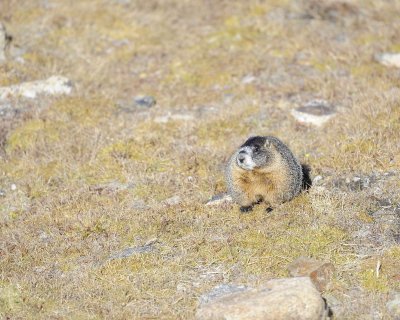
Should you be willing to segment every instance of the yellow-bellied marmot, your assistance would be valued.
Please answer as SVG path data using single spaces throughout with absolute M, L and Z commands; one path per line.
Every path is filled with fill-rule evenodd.
M 276 137 L 268 136 L 256 136 L 250 138 L 231 156 L 226 169 L 226 177 L 228 190 L 234 201 L 238 203 L 242 212 L 246 212 L 252 210 L 253 206 L 262 202 L 267 203 L 267 212 L 276 206 L 293 198 L 301 191 L 302 187 L 307 188 L 311 185 L 311 181 L 309 177 L 309 168 L 306 166 L 302 166 L 286 145 Z

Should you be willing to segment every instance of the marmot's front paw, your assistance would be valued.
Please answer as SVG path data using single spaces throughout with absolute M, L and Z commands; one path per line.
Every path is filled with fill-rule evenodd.
M 241 212 L 243 213 L 252 211 L 253 207 L 254 206 L 241 206 L 240 209 Z

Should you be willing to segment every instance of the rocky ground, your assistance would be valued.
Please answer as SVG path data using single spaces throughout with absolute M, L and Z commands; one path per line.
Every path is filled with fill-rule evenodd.
M 271 296 L 281 289 L 307 291 L 309 295 L 292 294 L 311 307 L 309 315 L 299 307 L 296 317 L 351 319 L 395 319 L 400 317 L 400 19 L 400 3 L 394 0 L 362 1 L 269 1 L 93 0 L 70 2 L 59 0 L 1 0 L 0 11 L 0 317 L 7 319 L 160 319 L 205 319 L 228 314 L 245 319 L 263 303 L 271 305 Z M 230 154 L 250 135 L 275 135 L 288 144 L 295 154 L 312 168 L 313 187 L 307 192 L 267 214 L 261 206 L 244 215 L 227 199 L 205 203 L 215 195 L 226 191 L 222 169 Z

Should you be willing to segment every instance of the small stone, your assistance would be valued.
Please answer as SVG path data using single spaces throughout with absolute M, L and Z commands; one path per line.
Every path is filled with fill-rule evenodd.
M 292 110 L 291 113 L 294 118 L 301 123 L 310 124 L 317 126 L 321 126 L 329 120 L 335 116 L 336 112 L 335 107 L 326 101 L 324 100 L 313 100 L 298 108 Z
M 396 293 L 393 298 L 389 301 L 387 302 L 386 306 L 388 311 L 393 318 L 394 319 L 400 319 L 400 293 Z
M 320 175 L 317 175 L 317 177 L 316 175 L 312 181 L 313 186 L 315 184 L 317 184 L 324 178 Z
M 288 270 L 291 276 L 298 277 L 308 276 L 312 281 L 318 290 L 321 292 L 326 290 L 330 283 L 334 272 L 334 267 L 332 263 L 326 262 L 322 262 L 311 258 L 303 257 L 299 257 L 288 266 Z
M 189 114 L 179 113 L 174 114 L 168 113 L 167 115 L 155 117 L 154 122 L 159 123 L 167 123 L 172 120 L 179 121 L 191 121 L 195 119 L 193 115 Z
M 0 189 L 0 197 L 5 197 L 6 196 L 6 192 L 4 190 Z
M 6 29 L 3 23 L 1 21 L 0 23 L 0 62 L 2 62 L 6 60 L 6 50 L 7 46 L 11 39 L 11 37 L 7 34 Z
M 17 189 L 17 188 L 16 184 L 11 184 L 11 187 L 10 187 L 12 191 L 18 190 Z
M 212 198 L 207 201 L 205 205 L 208 206 L 221 206 L 223 205 L 232 203 L 233 201 L 232 197 L 229 194 L 225 193 L 222 193 L 212 196 Z
M 139 96 L 134 98 L 135 105 L 139 107 L 145 108 L 149 108 L 153 107 L 156 103 L 156 101 L 154 97 L 150 96 Z
M 246 76 L 241 80 L 242 84 L 249 84 L 255 81 L 256 79 L 257 78 L 252 75 L 248 75 Z
M 309 278 L 303 277 L 296 278 L 274 279 L 267 282 L 263 287 L 256 289 L 247 289 L 217 297 L 209 302 L 201 305 L 197 311 L 196 316 L 197 320 L 226 319 L 244 320 L 250 319 L 254 320 L 283 319 L 307 319 L 312 320 L 327 319 L 327 312 L 324 301 L 321 296 L 312 283 Z
M 213 301 L 217 299 L 222 297 L 222 296 L 244 291 L 248 289 L 248 287 L 229 284 L 222 284 L 220 285 L 215 287 L 209 292 L 205 294 L 200 297 L 199 301 L 201 305 L 212 302 Z
M 71 81 L 64 77 L 60 76 L 52 76 L 46 80 L 42 80 L 29 82 L 25 82 L 20 84 L 14 85 L 7 87 L 0 87 L 0 99 L 5 99 L 9 98 L 22 96 L 28 98 L 35 98 L 39 94 L 59 95 L 64 94 L 70 94 L 72 90 L 72 85 Z
M 154 245 L 157 241 L 157 239 L 156 238 L 148 241 L 145 245 L 141 246 L 131 247 L 125 249 L 120 252 L 113 254 L 109 257 L 109 260 L 120 259 L 127 258 L 135 254 L 149 253 L 150 252 L 154 251 Z
M 180 196 L 176 195 L 177 196 L 174 196 L 170 198 L 164 200 L 163 203 L 165 205 L 169 206 L 173 206 L 177 205 L 181 203 L 181 199 Z
M 375 59 L 380 63 L 386 66 L 400 68 L 400 53 L 382 53 L 384 54 L 379 54 L 375 56 Z

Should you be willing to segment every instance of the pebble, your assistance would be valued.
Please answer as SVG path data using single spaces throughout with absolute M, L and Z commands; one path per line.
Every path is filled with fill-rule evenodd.
M 10 187 L 12 191 L 18 190 L 17 189 L 17 188 L 16 184 L 11 184 L 11 187 Z
M 134 98 L 134 102 L 136 106 L 144 108 L 149 108 L 153 107 L 156 103 L 156 101 L 154 97 L 150 96 L 139 96 Z
M 181 203 L 182 201 L 180 196 L 176 195 L 177 196 L 174 196 L 170 198 L 164 200 L 163 203 L 164 205 L 171 206 L 177 205 Z
M 159 116 L 154 119 L 154 122 L 159 123 L 167 123 L 172 120 L 179 121 L 191 121 L 195 119 L 193 115 L 189 114 L 172 114 L 170 113 L 164 116 Z
M 256 80 L 256 79 L 257 78 L 252 75 L 248 75 L 241 79 L 242 84 L 250 84 Z
M 292 110 L 291 113 L 294 118 L 301 123 L 307 124 L 311 124 L 317 126 L 322 126 L 328 121 L 336 115 L 335 107 L 328 102 L 324 100 L 313 100 L 298 108 Z
M 230 294 L 244 291 L 248 289 L 246 286 L 229 284 L 222 284 L 215 287 L 209 292 L 205 294 L 204 294 L 200 297 L 199 301 L 201 305 L 211 302 L 216 299 L 222 297 L 222 296 Z
M 385 53 L 381 54 L 377 54 L 375 57 L 376 60 L 380 63 L 386 66 L 391 67 L 395 67 L 400 68 L 400 53 Z
M 220 206 L 226 204 L 232 203 L 233 201 L 232 197 L 229 194 L 225 193 L 222 193 L 212 196 L 212 198 L 207 201 L 205 205 L 208 206 Z
M 6 50 L 7 44 L 9 40 L 9 36 L 7 34 L 6 29 L 3 23 L 1 21 L 0 23 L 0 62 L 2 62 L 6 60 Z
M 145 245 L 141 246 L 130 247 L 123 250 L 114 254 L 110 255 L 109 260 L 111 260 L 127 258 L 135 254 L 139 254 L 152 252 L 155 248 L 154 245 L 157 241 L 157 239 L 156 238 L 148 241 Z

